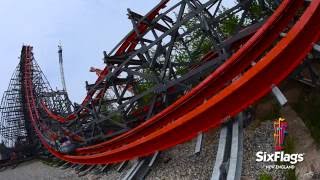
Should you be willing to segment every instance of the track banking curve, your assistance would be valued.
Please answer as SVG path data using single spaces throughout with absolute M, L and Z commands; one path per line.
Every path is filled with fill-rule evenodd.
M 174 103 L 166 109 L 149 120 L 128 132 L 109 141 L 96 145 L 84 148 L 79 148 L 74 155 L 68 155 L 62 154 L 51 148 L 43 137 L 37 123 L 40 117 L 32 91 L 32 81 L 28 80 L 30 75 L 29 63 L 27 63 L 32 55 L 31 48 L 26 47 L 24 55 L 26 62 L 24 65 L 25 77 L 24 85 L 26 94 L 25 99 L 29 109 L 29 117 L 35 130 L 44 146 L 54 155 L 64 160 L 76 163 L 85 164 L 98 164 L 115 163 L 151 154 L 156 151 L 165 149 L 188 140 L 196 136 L 198 132 L 207 130 L 216 127 L 220 124 L 228 117 L 235 115 L 271 91 L 272 86 L 278 84 L 288 76 L 301 62 L 311 49 L 314 43 L 319 39 L 320 31 L 316 31 L 320 28 L 320 26 L 317 22 L 320 17 L 320 0 L 313 0 L 304 12 L 299 21 L 291 28 L 286 37 L 282 39 L 264 56 L 255 65 L 245 72 L 244 71 L 250 64 L 258 59 L 264 51 L 268 49 L 288 24 L 304 1 L 288 1 L 283 2 L 275 12 L 250 40 L 224 64 L 215 71 L 200 84 L 187 94 Z M 236 76 L 243 73 L 241 77 L 236 80 L 232 81 Z M 215 116 L 209 116 L 214 112 Z
M 43 109 L 47 112 L 48 116 L 52 118 L 54 120 L 58 121 L 62 123 L 65 123 L 69 121 L 74 120 L 78 117 L 84 115 L 87 111 L 83 111 L 83 107 L 87 105 L 90 101 L 92 98 L 96 103 L 103 96 L 104 92 L 105 91 L 102 91 L 98 92 L 96 96 L 97 89 L 93 88 L 92 89 L 92 90 L 88 92 L 86 96 L 81 104 L 80 108 L 76 109 L 73 113 L 68 115 L 65 117 L 60 116 L 50 111 L 46 105 L 42 101 L 41 105 Z M 114 55 L 119 56 L 125 53 L 132 52 L 137 45 L 137 39 L 138 35 L 133 29 L 120 43 L 116 48 L 118 48 L 117 49 Z M 164 8 L 169 1 L 170 0 L 162 0 L 159 4 L 146 15 L 146 19 L 150 21 L 156 17 L 156 15 L 158 15 L 160 10 Z M 97 86 L 105 79 L 109 72 L 109 68 L 106 66 L 102 71 L 96 81 L 95 84 Z M 140 23 L 138 28 L 140 33 L 142 33 L 142 34 L 147 30 L 148 26 L 144 23 Z

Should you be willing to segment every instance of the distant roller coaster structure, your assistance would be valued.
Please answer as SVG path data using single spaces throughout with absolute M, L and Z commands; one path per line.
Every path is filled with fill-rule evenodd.
M 12 148 L 32 144 L 48 151 L 57 158 L 75 164 L 98 165 L 119 163 L 139 157 L 147 157 L 153 154 L 189 140 L 201 133 L 222 125 L 270 92 L 298 68 L 301 64 L 305 64 L 307 55 L 313 51 L 319 54 L 320 46 L 316 44 L 320 37 L 320 0 L 305 1 L 301 0 L 267 1 L 239 0 L 231 7 L 225 8 L 224 0 L 163 0 L 146 15 L 141 15 L 128 9 L 128 15 L 134 28 L 108 53 L 104 51 L 104 61 L 106 65 L 93 84 L 86 83 L 87 94 L 81 104 L 72 104 L 65 91 L 53 91 L 35 60 L 32 47 L 27 45 L 23 46 L 19 63 L 1 102 L 0 134 L 5 146 Z M 311 84 L 317 84 L 319 78 L 309 65 Z M 62 149 L 63 143 L 70 148 L 66 151 Z M 233 26 L 232 31 L 228 31 L 228 26 Z M 254 10 L 259 8 L 259 14 Z M 236 16 L 236 23 L 232 22 Z M 295 77 L 301 77 L 299 73 Z

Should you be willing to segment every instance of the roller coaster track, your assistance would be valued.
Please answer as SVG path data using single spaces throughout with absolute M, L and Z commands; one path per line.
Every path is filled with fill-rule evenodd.
M 126 128 L 110 138 L 101 138 L 96 141 L 95 137 L 86 138 L 83 132 L 86 127 L 103 122 L 102 118 L 109 119 L 108 115 L 103 117 L 96 107 L 102 108 L 101 103 L 110 87 L 114 87 L 122 80 L 121 73 L 128 72 L 127 81 L 133 83 L 132 79 L 128 80 L 132 71 L 127 67 L 140 66 L 142 59 L 141 54 L 146 54 L 146 50 L 156 45 L 155 55 L 164 48 L 166 52 L 173 48 L 169 43 L 163 47 L 160 46 L 165 37 L 170 34 L 172 43 L 179 41 L 183 33 L 177 30 L 182 24 L 201 13 L 207 13 L 209 7 L 218 6 L 221 1 L 207 1 L 203 4 L 198 1 L 181 1 L 167 11 L 179 7 L 177 21 L 168 28 L 157 22 L 161 19 L 167 22 L 171 21 L 165 12 L 161 12 L 168 4 L 170 0 L 163 0 L 144 17 L 129 10 L 129 17 L 132 21 L 134 28 L 115 48 L 111 53 L 105 55 L 106 66 L 94 84 L 89 87 L 87 95 L 79 107 L 75 107 L 73 112 L 69 110 L 62 113 L 51 107 L 48 100 L 37 95 L 33 72 L 34 60 L 31 46 L 24 46 L 21 53 L 21 63 L 23 99 L 27 111 L 25 115 L 32 125 L 34 130 L 42 144 L 50 153 L 60 159 L 71 163 L 91 165 L 118 163 L 137 158 L 150 156 L 155 153 L 192 139 L 200 133 L 219 126 L 246 109 L 270 92 L 273 88 L 284 80 L 302 63 L 304 59 L 313 48 L 318 48 L 314 44 L 320 40 L 320 0 L 313 0 L 309 2 L 301 0 L 284 0 L 267 20 L 244 28 L 238 32 L 238 36 L 220 41 L 218 48 L 202 57 L 200 63 L 192 66 L 193 70 L 172 81 L 163 81 L 142 93 L 123 101 L 124 96 L 115 91 L 119 104 L 118 109 L 133 106 L 133 102 L 151 92 L 160 94 L 171 90 L 188 81 L 193 81 L 195 76 L 201 76 L 201 82 L 186 90 L 174 102 L 166 102 L 168 94 L 160 98 L 156 94 L 149 105 L 142 108 L 128 111 L 136 117 L 143 116 L 146 120 Z M 62 153 L 54 146 L 54 142 L 49 138 L 53 136 L 62 136 L 61 132 L 71 134 L 75 141 L 83 143 L 70 154 Z M 153 32 L 154 28 L 161 33 L 154 41 L 149 41 L 143 36 L 149 32 Z M 159 73 L 160 80 L 168 78 L 166 68 L 170 66 L 170 62 L 158 65 L 161 69 L 165 69 L 163 73 Z M 186 6 L 195 8 L 189 14 L 183 15 Z M 223 15 L 210 17 L 206 16 L 199 17 L 200 21 L 204 17 L 214 21 Z M 229 56 L 224 51 L 226 46 L 235 52 Z M 171 54 L 165 53 L 164 59 L 172 59 Z M 245 0 L 236 8 L 245 6 Z M 170 104 L 163 107 L 159 101 Z M 203 21 L 205 25 L 211 26 L 209 22 Z M 284 32 L 286 33 L 285 38 L 279 35 Z M 144 60 L 153 59 L 145 55 Z M 124 89 L 129 89 L 128 83 Z
M 132 142 L 138 136 L 142 137 L 151 132 L 153 132 L 160 127 L 164 126 L 173 120 L 178 118 L 200 105 L 224 86 L 226 82 L 230 81 L 236 76 L 240 74 L 243 70 L 246 67 L 264 50 L 270 45 L 271 41 L 277 37 L 284 25 L 280 26 L 274 25 L 273 27 L 277 28 L 277 32 L 272 31 L 272 32 L 265 32 L 271 30 L 264 27 L 267 26 L 268 26 L 278 19 L 274 18 L 265 24 L 265 26 L 261 28 L 249 42 L 251 44 L 247 46 L 245 45 L 234 55 L 222 66 L 218 69 L 205 80 L 198 86 L 185 96 L 181 98 L 176 102 L 144 124 L 139 127 L 134 131 L 129 132 L 110 141 L 105 143 L 98 146 L 94 146 L 94 148 L 99 147 L 102 145 L 109 147 L 114 145 L 119 146 L 117 143 L 120 140 L 125 143 Z M 290 17 L 288 14 L 284 15 L 282 14 L 286 21 L 289 21 Z M 262 39 L 259 35 L 264 33 L 268 33 L 269 36 L 262 36 L 266 39 Z M 244 49 L 248 49 L 255 52 L 250 55 Z M 79 150 L 81 153 L 89 148 Z M 256 44 L 256 40 L 260 42 L 260 44 Z M 277 16 L 281 16 L 280 12 Z M 228 116 L 223 117 L 222 119 Z

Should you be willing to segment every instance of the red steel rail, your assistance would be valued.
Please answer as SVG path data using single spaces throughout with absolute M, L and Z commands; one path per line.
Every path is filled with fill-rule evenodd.
M 190 92 L 181 98 L 164 110 L 143 124 L 132 130 L 109 141 L 92 146 L 78 149 L 77 152 L 83 154 L 101 152 L 117 147 L 135 140 L 152 132 L 178 118 L 200 105 L 208 98 L 215 94 L 219 90 L 226 85 L 225 83 L 230 81 L 247 67 L 262 53 L 270 46 L 279 35 L 281 31 L 285 28 L 294 15 L 296 11 L 301 5 L 303 1 L 293 1 L 287 0 L 280 6 L 274 14 L 248 42 L 223 65 L 220 67 L 210 76 Z M 93 148 L 97 151 L 96 152 L 92 152 Z M 107 147 L 108 149 L 102 147 Z
M 320 18 L 320 0 L 313 0 L 300 19 L 283 39 L 254 66 L 242 75 L 238 80 L 234 81 L 215 95 L 204 101 L 196 108 L 175 119 L 171 119 L 170 123 L 163 126 L 159 126 L 153 131 L 148 133 L 143 137 L 136 139 L 114 149 L 108 150 L 97 154 L 76 156 L 77 155 L 64 155 L 57 152 L 49 146 L 43 137 L 37 123 L 38 119 L 36 107 L 33 98 L 26 98 L 29 108 L 34 109 L 28 111 L 32 123 L 37 133 L 45 147 L 53 154 L 62 159 L 76 163 L 95 164 L 114 163 L 142 156 L 148 155 L 158 150 L 162 150 L 193 138 L 199 131 L 203 131 L 217 126 L 224 121 L 225 118 L 233 116 L 271 91 L 272 86 L 279 83 L 283 80 L 301 63 L 303 59 L 311 49 L 313 45 L 320 37 L 320 25 L 318 21 Z M 223 75 L 226 74 L 224 70 L 232 66 L 227 64 L 217 70 L 198 86 L 203 88 L 209 85 L 208 83 L 215 74 Z M 30 87 L 26 90 L 30 91 L 27 96 L 32 96 L 32 85 L 30 81 L 25 81 L 25 87 Z M 244 47 L 239 50 L 241 51 L 251 43 L 255 43 L 253 39 L 257 38 L 256 34 Z M 133 132 L 140 128 L 141 131 L 145 132 L 142 127 L 151 122 L 148 121 L 132 131 Z M 267 31 L 273 25 L 263 27 L 261 31 Z M 235 65 L 237 61 L 229 61 L 226 62 Z M 257 53 L 256 59 L 261 54 Z M 281 16 L 286 16 L 289 14 L 284 14 Z M 243 56 L 248 55 L 245 52 Z M 252 53 L 257 51 L 254 49 Z M 215 114 L 210 116 L 213 112 Z
M 285 0 L 276 11 L 256 34 L 247 43 L 222 66 L 208 78 L 195 88 L 189 93 L 182 97 L 176 102 L 143 124 L 132 130 L 109 141 L 87 147 L 76 149 L 76 154 L 93 154 L 116 148 L 133 141 L 150 133 L 178 118 L 184 114 L 190 111 L 202 103 L 204 100 L 213 95 L 226 84 L 225 83 L 230 81 L 244 70 L 253 61 L 270 46 L 279 35 L 293 17 L 298 8 L 303 4 L 303 1 L 295 1 Z
M 130 52 L 134 50 L 138 43 L 138 35 L 136 31 L 131 31 L 125 38 L 120 45 L 115 53 L 115 56 L 119 56 Z M 57 115 L 53 113 L 48 109 L 44 103 L 41 103 L 42 108 L 43 108 L 51 119 L 64 123 L 73 120 L 77 118 L 80 113 L 80 116 L 86 113 L 86 110 L 81 109 L 81 108 L 70 114 L 66 117 L 64 117 Z M 101 98 L 105 91 L 101 90 L 97 93 L 96 97 L 92 97 L 96 94 L 97 90 L 92 90 L 88 92 L 88 93 L 81 104 L 81 106 L 86 106 L 93 99 L 96 103 L 100 97 Z M 158 15 L 160 10 L 166 7 L 166 4 L 170 1 L 168 0 L 162 0 L 157 6 L 146 15 L 146 20 L 151 21 Z M 95 83 L 96 85 L 105 79 L 109 72 L 109 68 L 107 65 L 102 71 L 99 76 Z M 145 33 L 148 29 L 148 25 L 143 23 L 139 23 L 137 28 L 141 34 Z

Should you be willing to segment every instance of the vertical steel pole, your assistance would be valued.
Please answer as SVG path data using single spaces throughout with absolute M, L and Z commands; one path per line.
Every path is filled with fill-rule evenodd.
M 64 93 L 65 92 L 67 92 L 65 79 L 64 75 L 63 62 L 62 50 L 62 46 L 60 44 L 58 47 L 59 61 L 60 71 L 61 81 Z

